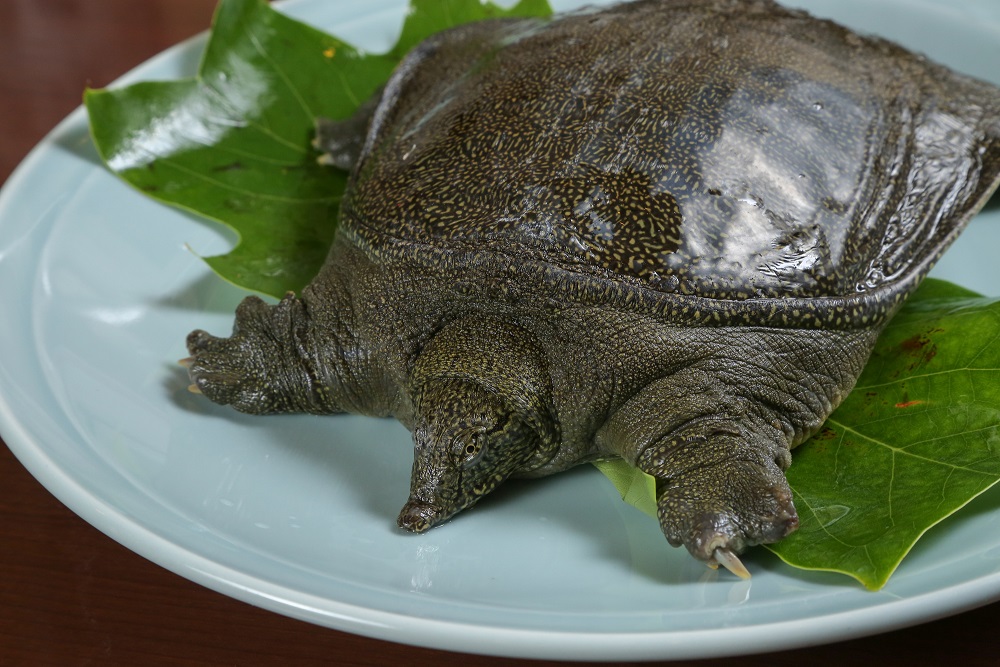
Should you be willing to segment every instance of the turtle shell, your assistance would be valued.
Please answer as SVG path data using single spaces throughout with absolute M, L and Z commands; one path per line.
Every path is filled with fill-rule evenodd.
M 546 20 L 497 20 L 452 30 L 429 40 L 408 56 L 384 90 L 344 208 L 344 230 L 370 247 L 401 242 L 426 248 L 500 253 L 588 281 L 614 281 L 620 291 L 642 291 L 654 303 L 700 303 L 700 311 L 760 322 L 762 312 L 780 315 L 784 324 L 850 325 L 853 319 L 885 318 L 917 283 L 995 187 L 1000 173 L 1000 98 L 995 87 L 958 75 L 884 40 L 859 36 L 833 23 L 765 1 L 648 0 Z

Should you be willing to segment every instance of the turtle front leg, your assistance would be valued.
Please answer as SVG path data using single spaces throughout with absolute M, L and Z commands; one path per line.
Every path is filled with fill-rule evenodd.
M 739 576 L 750 576 L 736 556 L 752 545 L 776 542 L 795 530 L 799 523 L 789 487 L 783 472 L 791 462 L 788 437 L 777 425 L 779 420 L 766 418 L 749 408 L 751 403 L 731 394 L 724 385 L 705 372 L 687 369 L 650 384 L 625 404 L 603 428 L 599 438 L 631 463 L 656 479 L 658 518 L 663 532 L 672 546 L 684 546 L 695 557 L 713 566 L 722 564 Z
M 735 556 L 750 546 L 776 542 L 798 528 L 798 519 L 784 471 L 792 463 L 790 450 L 814 433 L 852 388 L 880 332 L 877 327 L 846 331 L 745 328 L 694 329 L 678 328 L 660 332 L 659 340 L 669 340 L 658 374 L 618 406 L 596 435 L 601 451 L 616 454 L 655 478 L 660 526 L 671 545 L 684 545 L 692 555 L 712 565 L 722 564 L 743 577 L 747 573 Z
M 791 493 L 783 472 L 790 462 L 790 453 L 779 431 L 764 435 L 740 422 L 709 417 L 688 424 L 645 448 L 636 462 L 638 467 L 656 478 L 658 518 L 663 532 L 673 546 L 684 545 L 692 555 L 713 565 L 721 564 L 742 578 L 750 576 L 736 555 L 751 546 L 779 541 L 797 528 L 798 520 Z

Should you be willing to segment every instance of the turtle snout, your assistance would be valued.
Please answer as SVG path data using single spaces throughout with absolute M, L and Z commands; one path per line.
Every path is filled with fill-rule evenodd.
M 416 533 L 421 533 L 444 520 L 448 515 L 441 509 L 433 504 L 411 498 L 403 507 L 397 519 L 397 525 L 405 530 Z

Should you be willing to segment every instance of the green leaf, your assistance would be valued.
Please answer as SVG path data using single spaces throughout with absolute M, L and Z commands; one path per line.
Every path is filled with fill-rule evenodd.
M 655 478 L 630 465 L 621 459 L 609 459 L 592 462 L 594 466 L 609 478 L 625 501 L 653 518 L 657 518 L 657 506 L 655 490 Z
M 223 0 L 217 11 L 210 39 L 196 78 L 182 81 L 141 83 L 117 90 L 87 90 L 85 97 L 93 139 L 105 164 L 127 182 L 153 198 L 228 225 L 239 234 L 240 242 L 232 252 L 205 260 L 221 277 L 241 287 L 275 296 L 302 289 L 320 269 L 333 238 L 347 174 L 318 164 L 310 143 L 316 117 L 346 118 L 386 80 L 403 54 L 424 37 L 454 24 L 494 16 L 550 15 L 551 11 L 544 0 L 524 0 L 509 11 L 473 0 L 415 0 L 398 45 L 384 55 L 363 54 L 345 42 L 273 11 L 263 0 Z
M 827 421 L 819 433 L 796 449 L 787 474 L 801 522 L 798 531 L 768 548 L 787 563 L 798 568 L 839 572 L 853 577 L 872 590 L 881 588 L 919 538 L 930 528 L 945 519 L 1000 480 L 1000 299 L 987 298 L 946 282 L 928 279 L 885 329 L 855 389 Z M 635 488 L 649 488 L 649 476 L 621 461 L 600 464 L 625 498 L 655 518 L 655 502 L 651 493 L 637 499 Z
M 930 281 L 892 321 L 879 342 L 856 387 L 815 437 L 797 450 L 788 475 L 800 517 L 800 530 L 770 548 L 788 563 L 800 567 L 844 572 L 872 589 L 881 588 L 921 535 L 1000 480 L 1000 300 L 975 296 L 969 292 Z

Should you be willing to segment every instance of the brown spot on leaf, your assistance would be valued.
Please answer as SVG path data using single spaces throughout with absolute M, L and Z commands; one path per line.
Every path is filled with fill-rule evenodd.
M 833 439 L 837 436 L 837 432 L 833 429 L 829 427 L 825 426 L 814 436 L 815 440 L 825 441 Z
M 924 401 L 920 400 L 910 400 L 894 404 L 896 408 L 906 408 L 910 407 L 924 403 Z
M 915 362 L 908 366 L 908 370 L 912 370 L 921 365 L 929 363 L 937 354 L 937 348 L 931 337 L 934 334 L 942 332 L 942 329 L 936 328 L 923 333 L 915 335 L 903 341 L 899 344 L 899 348 L 902 353 L 912 358 Z

